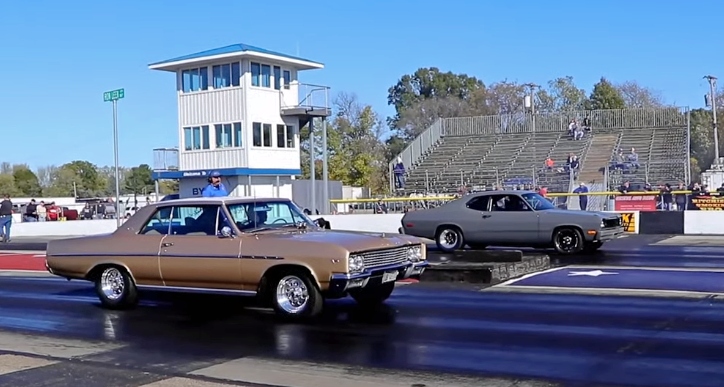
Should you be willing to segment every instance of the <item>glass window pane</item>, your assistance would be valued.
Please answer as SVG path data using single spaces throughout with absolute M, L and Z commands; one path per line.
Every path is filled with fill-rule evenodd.
M 262 87 L 271 87 L 271 66 L 267 65 L 262 65 L 261 73 L 262 77 Z
M 199 69 L 200 79 L 200 89 L 203 90 L 208 90 L 208 69 L 207 67 L 203 67 Z
M 215 144 L 217 148 L 223 147 L 222 146 L 222 140 L 223 136 L 222 132 L 223 126 L 220 124 L 216 124 L 215 126 L 214 124 L 215 134 Z
M 193 143 L 192 130 L 190 127 L 186 127 L 185 129 L 184 127 L 184 149 L 188 151 L 193 149 Z
M 210 149 L 210 133 L 209 126 L 202 126 L 202 148 L 205 149 Z
M 232 142 L 231 140 L 232 132 L 232 125 L 230 124 L 224 124 L 224 141 L 223 143 L 225 147 L 230 147 Z
M 274 89 L 279 90 L 282 82 L 284 81 L 280 78 L 282 77 L 281 70 L 281 68 L 277 66 L 274 66 L 274 73 L 273 71 L 274 79 Z
M 272 125 L 270 124 L 264 124 L 263 127 L 263 146 L 266 147 L 271 147 L 272 145 Z
M 283 73 L 284 83 L 284 89 L 288 89 L 290 88 L 291 76 L 291 72 L 287 70 L 286 69 Z
M 231 69 L 230 64 L 226 64 L 221 66 L 221 75 L 223 86 L 224 87 L 230 87 L 231 85 Z
M 201 132 L 200 127 L 193 127 L 193 150 L 197 150 L 201 148 Z
M 252 86 L 260 86 L 260 82 L 261 66 L 259 63 L 253 63 L 252 61 L 251 66 L 252 82 Z
M 286 132 L 287 148 L 294 148 L 295 146 L 295 141 L 294 126 L 286 126 Z
M 239 86 L 240 84 L 240 79 L 241 75 L 240 68 L 240 64 L 239 62 L 235 62 L 231 64 L 231 82 L 232 86 Z
M 191 69 L 193 70 L 189 70 L 191 78 L 190 87 L 190 91 L 195 91 L 199 90 L 200 86 L 200 81 L 198 69 Z
M 241 147 L 243 142 L 242 141 L 242 127 L 241 123 L 238 122 L 233 124 L 234 128 L 234 146 L 237 147 Z
M 262 128 L 261 123 L 259 123 L 255 122 L 254 124 L 253 122 L 253 146 L 259 147 L 262 146 Z
M 191 90 L 191 74 L 190 70 L 184 70 L 182 73 L 182 88 L 183 92 L 190 92 Z
M 277 147 L 282 148 L 284 148 L 286 144 L 285 137 L 285 125 L 277 125 Z

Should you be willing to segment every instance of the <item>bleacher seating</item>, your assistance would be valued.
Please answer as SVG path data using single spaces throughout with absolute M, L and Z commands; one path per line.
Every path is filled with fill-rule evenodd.
M 635 184 L 677 183 L 685 178 L 687 154 L 686 139 L 686 128 L 678 112 L 670 110 L 655 111 L 643 110 L 630 113 L 628 118 L 627 111 L 597 111 L 592 113 L 593 131 L 586 134 L 582 140 L 573 140 L 566 132 L 567 118 L 561 120 L 557 127 L 555 121 L 537 131 L 515 128 L 506 132 L 495 127 L 479 129 L 481 125 L 469 124 L 470 130 L 461 129 L 460 123 L 454 126 L 455 130 L 443 135 L 435 144 L 421 154 L 408 169 L 405 191 L 446 193 L 455 192 L 462 186 L 486 189 L 523 182 L 534 182 L 536 186 L 547 186 L 550 192 L 567 192 L 572 186 L 569 173 L 544 168 L 544 161 L 548 156 L 555 161 L 556 167 L 563 166 L 570 153 L 576 155 L 581 163 L 580 172 L 592 177 L 610 165 L 619 149 L 627 156 L 632 148 L 636 149 L 641 167 L 637 170 L 628 167 L 625 171 L 608 170 L 609 180 L 591 179 L 591 183 L 608 183 L 608 188 L 614 188 L 624 180 L 628 180 Z M 587 161 L 587 156 L 593 140 L 597 134 L 607 136 L 600 141 L 598 152 Z M 608 148 L 613 150 L 607 166 L 605 159 Z M 596 128 L 597 119 L 609 126 Z

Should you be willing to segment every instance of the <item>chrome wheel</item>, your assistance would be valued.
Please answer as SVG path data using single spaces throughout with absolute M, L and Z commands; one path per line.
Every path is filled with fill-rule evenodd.
M 297 314 L 305 310 L 310 299 L 309 290 L 303 280 L 296 276 L 290 275 L 282 278 L 278 283 L 276 291 L 276 302 L 280 309 L 289 314 Z
M 440 234 L 438 238 L 438 242 L 442 248 L 451 250 L 457 248 L 459 241 L 460 237 L 458 233 L 454 230 L 448 229 L 444 229 Z
M 126 287 L 123 275 L 119 269 L 111 267 L 104 270 L 101 275 L 100 282 L 100 287 L 104 297 L 113 301 L 117 300 L 124 296 L 125 287 Z

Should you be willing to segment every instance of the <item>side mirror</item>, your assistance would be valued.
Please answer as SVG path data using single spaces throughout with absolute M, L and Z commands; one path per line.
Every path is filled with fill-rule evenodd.
M 230 227 L 226 226 L 225 226 L 221 229 L 220 236 L 224 238 L 228 238 L 232 236 L 232 231 Z

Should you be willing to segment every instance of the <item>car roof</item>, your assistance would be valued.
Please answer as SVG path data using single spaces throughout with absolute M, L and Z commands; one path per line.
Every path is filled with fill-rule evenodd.
M 162 201 L 152 204 L 157 206 L 182 205 L 190 205 L 194 204 L 199 205 L 218 204 L 216 205 L 225 204 L 229 205 L 234 204 L 239 204 L 259 202 L 280 201 L 289 201 L 289 199 L 283 198 L 257 197 L 195 197 L 191 198 L 174 199 L 170 200 Z
M 532 193 L 536 193 L 535 191 L 525 190 L 493 190 L 487 191 L 476 192 L 466 196 L 477 196 L 498 195 L 519 195 Z

